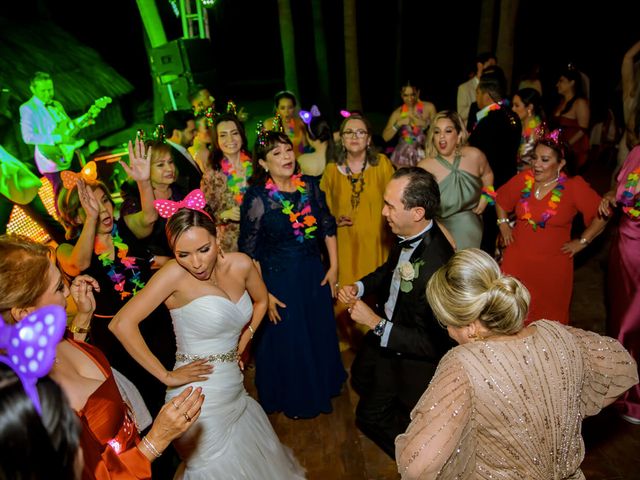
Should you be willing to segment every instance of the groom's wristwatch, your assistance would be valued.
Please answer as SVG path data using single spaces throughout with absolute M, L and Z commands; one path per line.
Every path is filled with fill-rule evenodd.
M 374 334 L 380 337 L 383 335 L 385 327 L 387 320 L 383 318 L 374 328 L 373 331 Z

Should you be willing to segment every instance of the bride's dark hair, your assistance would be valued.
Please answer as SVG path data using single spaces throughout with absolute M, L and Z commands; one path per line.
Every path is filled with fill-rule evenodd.
M 170 248 L 174 251 L 175 245 L 182 234 L 193 227 L 200 227 L 205 229 L 211 236 L 216 237 L 216 224 L 213 219 L 213 213 L 207 204 L 202 211 L 188 208 L 182 208 L 168 219 L 165 230 Z

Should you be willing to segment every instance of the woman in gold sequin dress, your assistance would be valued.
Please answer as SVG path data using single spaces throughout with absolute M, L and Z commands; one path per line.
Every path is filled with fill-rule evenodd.
M 408 431 L 396 438 L 396 458 L 402 479 L 468 479 L 472 478 L 585 479 L 579 467 L 584 457 L 584 445 L 581 434 L 582 419 L 597 413 L 638 381 L 636 363 L 617 340 L 543 319 L 523 328 L 530 297 L 525 287 L 515 278 L 502 274 L 496 262 L 483 251 L 468 249 L 457 253 L 432 276 L 427 288 L 428 302 L 440 323 L 447 328 L 450 336 L 460 344 L 443 357 L 429 387 L 413 410 Z

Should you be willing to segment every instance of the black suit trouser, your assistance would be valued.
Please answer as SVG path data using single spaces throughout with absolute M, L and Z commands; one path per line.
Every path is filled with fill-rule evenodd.
M 379 345 L 379 338 L 368 331 L 351 367 L 352 386 L 361 397 L 356 409 L 356 426 L 393 459 L 395 458 L 395 437 L 405 432 L 410 422 L 410 412 L 426 389 L 435 369 L 434 365 L 424 361 L 409 359 Z

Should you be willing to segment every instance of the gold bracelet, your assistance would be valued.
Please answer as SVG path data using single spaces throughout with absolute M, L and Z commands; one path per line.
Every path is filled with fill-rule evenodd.
M 88 334 L 91 328 L 90 325 L 86 328 L 79 327 L 73 324 L 69 325 L 69 330 L 73 333 L 84 334 Z
M 253 339 L 255 332 L 254 328 L 253 328 L 250 323 L 248 326 L 248 329 L 251 333 L 251 337 L 249 338 Z

